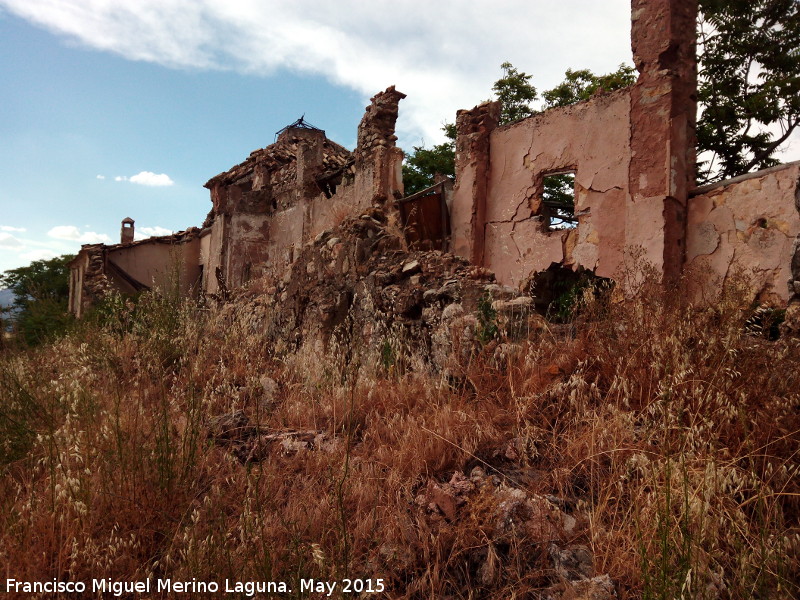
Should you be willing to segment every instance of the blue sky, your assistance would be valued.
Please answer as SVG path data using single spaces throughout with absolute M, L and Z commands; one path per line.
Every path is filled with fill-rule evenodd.
M 210 207 L 205 181 L 245 159 L 252 150 L 272 144 L 275 132 L 301 116 L 326 131 L 328 137 L 352 149 L 358 124 L 370 96 L 392 84 L 409 96 L 402 102 L 398 130 L 400 147 L 440 142 L 441 123 L 454 120 L 457 108 L 469 108 L 487 98 L 505 60 L 534 76 L 533 83 L 542 91 L 560 82 L 566 68 L 589 68 L 603 74 L 630 60 L 628 0 L 510 0 L 490 2 L 365 1 L 155 0 L 0 0 L 0 79 L 4 95 L 0 119 L 0 271 L 28 264 L 31 260 L 76 252 L 82 242 L 117 242 L 121 218 L 132 217 L 140 234 L 162 234 L 201 224 Z

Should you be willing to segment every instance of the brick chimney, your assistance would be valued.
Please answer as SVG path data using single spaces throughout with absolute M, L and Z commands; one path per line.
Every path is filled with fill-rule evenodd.
M 130 243 L 134 241 L 134 220 L 129 217 L 122 220 L 121 229 L 121 243 L 124 244 Z

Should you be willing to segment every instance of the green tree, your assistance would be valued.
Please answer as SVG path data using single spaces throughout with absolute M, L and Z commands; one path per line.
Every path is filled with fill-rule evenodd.
M 430 149 L 417 145 L 406 158 L 403 168 L 404 189 L 407 196 L 431 186 L 437 173 L 451 177 L 455 177 L 455 149 L 456 127 L 454 123 L 445 123 L 442 128 L 449 140 Z M 505 124 L 525 118 L 537 113 L 530 103 L 537 99 L 537 91 L 530 81 L 532 76 L 517 70 L 510 62 L 504 62 L 501 66 L 504 75 L 493 84 L 494 97 L 501 102 L 500 124 Z
M 21 340 L 30 345 L 40 343 L 65 331 L 72 319 L 68 312 L 69 284 L 69 263 L 75 255 L 64 255 L 53 259 L 33 261 L 29 266 L 8 270 L 0 275 L 0 287 L 11 289 L 15 296 L 13 311 L 11 319 Z
M 636 81 L 635 70 L 632 66 L 621 64 L 617 71 L 599 76 L 594 74 L 591 70 L 585 69 L 577 70 L 567 69 L 564 81 L 550 90 L 543 92 L 544 109 L 569 105 L 591 98 L 595 94 L 601 91 L 609 92 L 632 85 Z
M 795 0 L 700 0 L 698 47 L 699 65 L 698 99 L 702 107 L 697 129 L 698 151 L 705 153 L 698 169 L 698 179 L 702 182 L 716 181 L 777 164 L 774 153 L 790 136 L 800 121 L 800 4 Z M 767 126 L 780 131 L 776 135 L 766 130 Z
M 407 156 L 403 166 L 403 174 L 404 190 L 406 195 L 411 195 L 433 185 L 436 173 L 454 177 L 455 169 L 455 142 L 456 134 L 455 125 L 446 123 L 442 128 L 449 140 L 428 149 L 423 146 L 415 146 L 412 153 Z
M 442 128 L 449 140 L 430 149 L 417 145 L 406 158 L 403 170 L 405 192 L 408 196 L 432 185 L 436 173 L 455 177 L 455 147 L 456 129 L 454 124 L 446 123 Z M 551 90 L 544 92 L 544 109 L 571 104 L 590 97 L 600 89 L 611 91 L 632 84 L 635 80 L 633 67 L 621 65 L 617 71 L 604 75 L 597 76 L 589 70 L 567 71 L 563 82 Z M 531 104 L 538 99 L 537 89 L 531 83 L 532 76 L 515 68 L 511 63 L 505 62 L 501 65 L 502 75 L 492 86 L 496 100 L 501 102 L 500 124 L 511 123 L 539 113 Z M 568 182 L 568 175 L 556 180 L 548 180 L 544 196 L 563 199 Z
M 517 121 L 536 114 L 536 110 L 531 107 L 531 103 L 537 99 L 537 90 L 530 82 L 532 76 L 518 70 L 509 62 L 505 62 L 500 65 L 504 75 L 493 84 L 493 89 L 496 99 L 501 102 L 500 124 L 505 124 Z

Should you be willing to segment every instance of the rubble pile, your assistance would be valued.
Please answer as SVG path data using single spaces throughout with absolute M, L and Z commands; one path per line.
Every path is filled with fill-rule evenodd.
M 253 425 L 244 412 L 240 410 L 212 417 L 208 423 L 208 437 L 216 444 L 227 448 L 243 464 L 263 461 L 271 456 L 285 457 L 294 455 L 300 452 L 318 450 L 329 452 L 336 447 L 336 443 L 328 433 L 320 431 L 298 431 L 290 429 L 270 430 Z
M 596 575 L 592 553 L 588 547 L 574 541 L 585 537 L 590 515 L 571 503 L 555 496 L 530 493 L 499 471 L 495 474 L 481 466 L 473 467 L 468 476 L 458 470 L 445 482 L 431 478 L 415 500 L 416 505 L 436 527 L 446 527 L 458 521 L 468 521 L 480 528 L 484 543 L 470 551 L 469 559 L 482 585 L 490 586 L 499 578 L 504 550 L 511 547 L 531 546 L 530 555 L 538 555 L 542 563 L 539 567 L 550 584 L 539 597 L 553 600 L 582 598 L 596 600 L 617 598 L 612 580 L 608 574 Z
M 246 312 L 254 334 L 264 335 L 279 353 L 296 351 L 303 344 L 316 345 L 321 352 L 335 342 L 350 348 L 350 340 L 358 340 L 357 346 L 377 355 L 389 351 L 396 360 L 408 349 L 438 370 L 457 374 L 476 350 L 502 332 L 513 339 L 545 328 L 544 319 L 534 312 L 532 299 L 509 287 L 495 284 L 493 274 L 453 255 L 439 251 L 409 250 L 401 231 L 383 209 L 373 208 L 363 214 L 346 220 L 338 227 L 323 232 L 305 246 L 287 274 L 279 281 L 265 279 L 237 293 L 236 303 L 220 311 L 221 327 L 239 311 Z

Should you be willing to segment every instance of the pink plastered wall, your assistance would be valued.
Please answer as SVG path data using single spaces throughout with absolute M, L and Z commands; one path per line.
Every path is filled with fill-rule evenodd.
M 689 199 L 688 208 L 686 270 L 696 300 L 717 301 L 725 282 L 745 283 L 752 301 L 780 306 L 785 305 L 789 298 L 788 282 L 792 278 L 791 265 L 794 244 L 800 233 L 800 214 L 796 205 L 800 187 L 800 162 L 794 162 L 697 189 Z
M 486 207 L 484 265 L 494 271 L 501 282 L 516 286 L 535 272 L 547 269 L 553 263 L 584 267 L 607 277 L 612 276 L 622 260 L 625 230 L 625 206 L 630 158 L 630 99 L 627 89 L 567 107 L 553 109 L 518 123 L 496 129 L 490 136 L 490 160 Z M 575 171 L 575 211 L 579 221 L 575 229 L 549 231 L 546 214 L 541 205 L 544 175 L 561 171 Z

